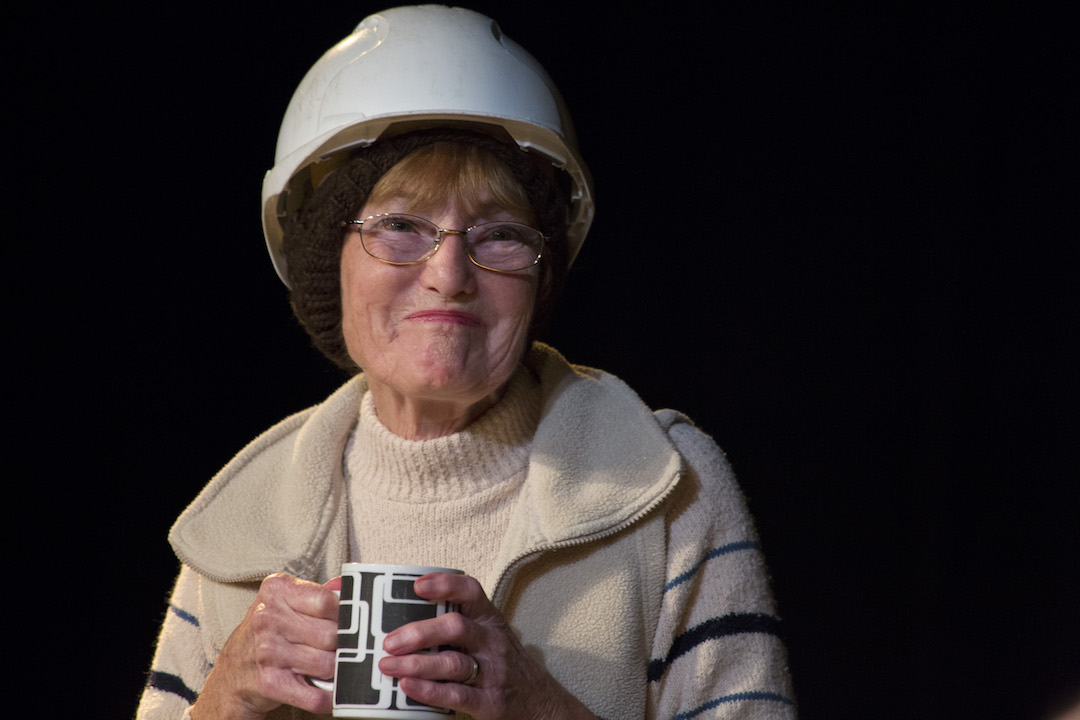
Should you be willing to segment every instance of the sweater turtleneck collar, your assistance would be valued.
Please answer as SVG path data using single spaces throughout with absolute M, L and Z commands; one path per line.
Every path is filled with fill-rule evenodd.
M 442 502 L 480 493 L 514 477 L 522 478 L 528 462 L 529 448 L 539 420 L 540 404 L 537 379 L 527 370 L 519 366 L 500 401 L 462 431 L 431 440 L 407 440 L 391 433 L 378 418 L 371 393 L 365 393 L 360 404 L 359 420 L 345 448 L 345 469 L 347 482 L 386 499 L 415 503 Z

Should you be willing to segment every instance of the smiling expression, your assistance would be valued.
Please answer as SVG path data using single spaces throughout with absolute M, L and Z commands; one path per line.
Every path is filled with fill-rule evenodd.
M 495 400 L 515 369 L 524 351 L 532 318 L 537 282 L 536 269 L 513 273 L 497 273 L 479 268 L 469 260 L 462 236 L 446 233 L 437 253 L 419 265 L 393 266 L 366 254 L 356 230 L 346 234 L 341 263 L 343 334 L 351 357 L 362 368 L 378 403 L 380 393 L 391 392 L 403 400 L 421 403 L 446 403 L 472 408 Z M 496 206 L 469 213 L 456 200 L 429 212 L 418 211 L 402 198 L 393 198 L 375 205 L 366 205 L 359 215 L 364 217 L 378 213 L 405 212 L 423 216 L 442 228 L 463 228 L 494 220 L 528 221 Z

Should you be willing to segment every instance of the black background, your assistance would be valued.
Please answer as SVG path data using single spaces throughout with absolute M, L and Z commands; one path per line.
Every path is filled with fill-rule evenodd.
M 710 9 L 679 0 L 647 6 L 548 2 L 464 3 L 491 15 L 547 67 L 570 104 L 597 189 L 597 217 L 548 340 L 572 360 L 618 373 L 651 405 L 686 411 L 725 448 L 739 475 L 761 531 L 785 625 L 803 718 L 1045 717 L 1080 677 L 1076 374 L 1078 182 L 1075 162 L 1076 25 L 1060 5 L 719 3 Z M 133 714 L 176 563 L 165 538 L 168 526 L 209 477 L 252 437 L 282 417 L 322 399 L 343 378 L 309 346 L 264 253 L 258 196 L 288 98 L 308 67 L 378 4 L 327 2 L 304 5 L 52 6 L 8 10 L 9 83 L 5 295 L 13 326 L 8 396 L 17 425 L 9 455 L 12 527 L 31 544 L 10 557 L 11 598 L 77 613 L 84 682 L 69 698 L 100 717 Z M 42 620 L 26 623 L 37 677 L 55 645 Z M 78 599 L 63 596 L 56 576 L 81 567 L 86 583 Z

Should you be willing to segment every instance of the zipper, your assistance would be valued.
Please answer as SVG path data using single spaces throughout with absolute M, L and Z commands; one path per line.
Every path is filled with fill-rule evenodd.
M 528 549 L 516 556 L 501 572 L 493 588 L 491 602 L 503 612 L 503 596 L 510 577 L 522 566 L 536 556 L 547 552 L 574 547 L 603 539 L 619 533 L 640 521 L 650 514 L 670 496 L 681 480 L 683 474 L 677 471 L 672 481 L 663 492 L 652 500 L 643 508 L 627 519 L 618 524 L 598 532 Z

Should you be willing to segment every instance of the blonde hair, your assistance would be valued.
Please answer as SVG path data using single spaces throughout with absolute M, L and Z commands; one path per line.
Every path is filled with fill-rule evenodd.
M 475 145 L 451 142 L 436 142 L 417 149 L 392 167 L 375 185 L 366 201 L 365 206 L 376 206 L 391 199 L 406 199 L 415 211 L 427 212 L 439 209 L 451 198 L 461 204 L 461 209 L 472 215 L 481 215 L 494 208 L 511 212 L 524 222 L 534 224 L 537 220 L 527 193 L 510 169 L 492 153 Z

